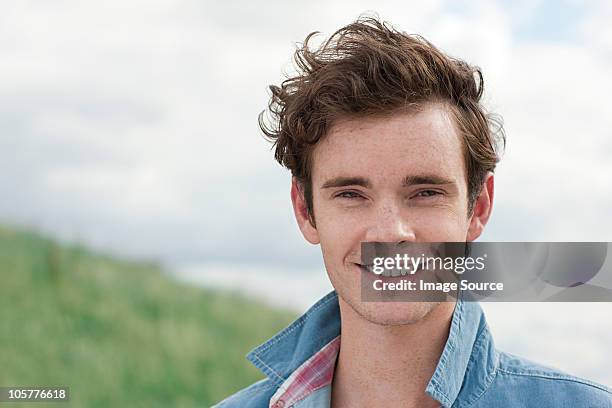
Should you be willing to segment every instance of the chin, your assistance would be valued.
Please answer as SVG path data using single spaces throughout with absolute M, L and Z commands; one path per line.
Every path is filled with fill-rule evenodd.
M 441 302 L 405 302 L 400 301 L 394 302 L 390 301 L 386 302 L 366 302 L 359 300 L 356 301 L 344 299 L 355 312 L 362 317 L 372 323 L 380 325 L 390 326 L 414 324 L 419 322 L 426 318 Z

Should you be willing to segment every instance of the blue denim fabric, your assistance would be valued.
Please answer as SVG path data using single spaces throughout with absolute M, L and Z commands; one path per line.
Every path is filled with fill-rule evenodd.
M 435 371 L 425 391 L 445 408 L 524 407 L 553 408 L 612 408 L 612 390 L 602 385 L 558 371 L 496 349 L 482 310 L 478 303 L 459 300 L 454 310 L 449 336 Z M 340 333 L 340 318 L 337 294 L 333 291 L 320 300 L 292 324 L 263 344 L 252 350 L 246 357 L 268 377 L 221 401 L 216 407 L 264 408 L 269 406 L 269 400 L 283 382 L 305 361 Z M 294 408 L 329 407 L 331 385 L 318 390 L 294 405 Z

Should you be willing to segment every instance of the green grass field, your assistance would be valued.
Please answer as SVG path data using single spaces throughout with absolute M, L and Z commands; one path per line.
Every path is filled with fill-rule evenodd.
M 0 403 L 0 407 L 48 406 L 105 407 L 207 407 L 235 391 L 263 377 L 244 357 L 249 350 L 289 323 L 294 316 L 244 299 L 234 294 L 219 293 L 177 283 L 167 277 L 153 264 L 130 262 L 95 253 L 82 247 L 61 245 L 35 233 L 0 227 L 0 386 L 70 386 L 70 403 Z

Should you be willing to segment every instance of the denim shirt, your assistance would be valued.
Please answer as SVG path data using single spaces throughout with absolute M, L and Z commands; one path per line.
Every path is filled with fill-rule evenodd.
M 523 407 L 552 408 L 568 407 L 612 408 L 612 389 L 588 380 L 579 378 L 496 349 L 480 304 L 459 299 L 456 304 L 452 319 L 448 338 L 434 373 L 424 391 L 446 408 Z M 333 291 L 321 299 L 304 314 L 289 326 L 248 354 L 247 358 L 266 375 L 266 379 L 257 382 L 222 401 L 214 407 L 269 408 L 270 399 L 291 374 L 307 360 L 340 334 L 340 317 L 337 293 Z M 313 392 L 291 407 L 299 408 L 330 407 L 331 384 Z

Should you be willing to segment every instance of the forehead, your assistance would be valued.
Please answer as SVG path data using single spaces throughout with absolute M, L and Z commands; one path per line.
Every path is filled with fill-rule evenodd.
M 378 182 L 400 180 L 407 176 L 422 174 L 434 174 L 457 180 L 465 179 L 462 143 L 447 109 L 442 104 L 427 104 L 417 111 L 395 113 L 389 116 L 361 118 L 347 118 L 337 121 L 314 149 L 313 156 L 312 178 L 314 183 L 321 182 L 330 177 L 345 176 L 362 176 Z

